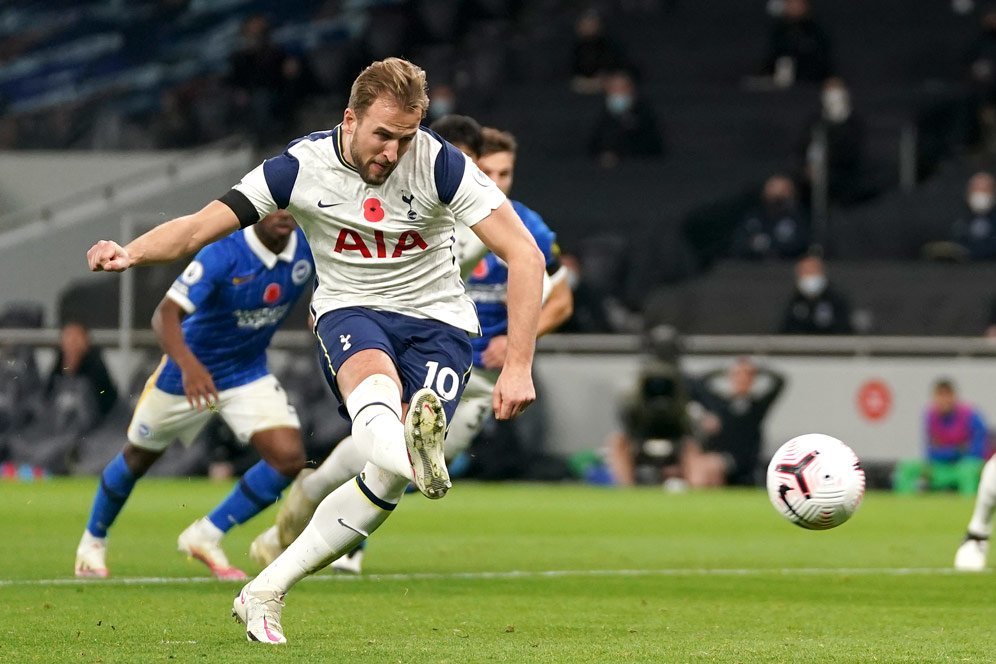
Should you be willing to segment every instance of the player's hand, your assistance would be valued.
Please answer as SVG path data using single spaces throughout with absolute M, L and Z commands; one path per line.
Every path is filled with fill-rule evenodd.
M 485 368 L 490 369 L 500 369 L 504 366 L 507 350 L 507 336 L 501 335 L 493 337 L 482 354 L 482 358 Z
M 501 420 L 511 419 L 519 415 L 535 400 L 536 396 L 531 373 L 528 366 L 524 369 L 517 367 L 506 367 L 500 375 L 496 383 L 493 396 L 493 406 L 496 419 Z
M 106 240 L 100 240 L 87 251 L 87 260 L 90 271 L 96 271 L 121 272 L 129 268 L 131 264 L 131 260 L 127 251 L 115 242 Z
M 198 362 L 182 369 L 182 379 L 184 391 L 189 404 L 198 411 L 215 408 L 220 398 L 210 373 L 203 365 Z

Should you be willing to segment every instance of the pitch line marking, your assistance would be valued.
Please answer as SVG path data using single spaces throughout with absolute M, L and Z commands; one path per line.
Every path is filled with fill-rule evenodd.
M 807 575 L 811 576 L 828 575 L 898 576 L 976 574 L 959 572 L 950 567 L 926 567 L 882 568 L 868 567 L 864 568 L 700 568 L 584 570 L 493 571 L 437 573 L 433 572 L 355 575 L 335 574 L 323 574 L 307 577 L 305 581 L 344 582 L 385 581 L 509 580 L 526 579 L 602 577 L 681 577 L 712 576 L 749 577 L 765 575 Z M 48 579 L 0 579 L 0 587 L 31 586 L 53 586 L 112 585 L 120 586 L 219 583 L 212 576 L 197 577 L 112 577 L 104 579 L 87 579 L 71 577 Z

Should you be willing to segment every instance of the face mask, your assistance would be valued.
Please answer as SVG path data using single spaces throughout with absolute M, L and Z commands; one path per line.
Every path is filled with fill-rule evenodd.
M 606 99 L 606 105 L 609 112 L 614 115 L 621 115 L 629 111 L 633 104 L 633 100 L 632 96 L 624 94 L 609 94 Z
M 993 194 L 988 192 L 977 191 L 969 193 L 968 202 L 969 207 L 973 213 L 982 214 L 989 212 L 993 208 L 994 200 Z
M 851 108 L 848 94 L 845 90 L 838 88 L 833 88 L 824 92 L 822 96 L 822 101 L 824 116 L 828 119 L 834 122 L 841 122 L 847 119 L 851 112 Z
M 797 287 L 800 293 L 807 297 L 813 298 L 823 292 L 827 284 L 827 278 L 823 275 L 815 274 L 817 275 L 808 275 L 801 277 L 797 280 Z
M 442 98 L 431 100 L 429 107 L 429 114 L 434 118 L 439 118 L 452 113 L 454 109 L 454 105 L 453 100 Z

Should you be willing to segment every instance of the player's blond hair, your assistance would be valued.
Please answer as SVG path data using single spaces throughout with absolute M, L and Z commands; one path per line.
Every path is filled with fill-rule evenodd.
M 379 96 L 389 96 L 405 111 L 418 111 L 424 118 L 429 103 L 426 87 L 426 75 L 423 69 L 404 59 L 392 57 L 371 64 L 362 71 L 352 85 L 348 106 L 360 118 Z
M 482 145 L 480 156 L 482 157 L 501 152 L 510 152 L 514 155 L 517 151 L 517 142 L 513 134 L 490 127 L 486 127 L 482 129 Z

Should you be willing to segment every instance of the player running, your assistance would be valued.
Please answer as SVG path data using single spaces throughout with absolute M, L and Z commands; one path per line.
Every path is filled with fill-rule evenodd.
M 471 266 L 466 281 L 469 294 L 477 307 L 483 335 L 472 340 L 474 351 L 474 368 L 446 436 L 446 459 L 451 460 L 466 450 L 493 412 L 492 399 L 495 383 L 504 362 L 507 339 L 508 314 L 505 304 L 508 270 L 494 253 L 481 257 L 473 254 L 465 259 Z M 347 437 L 337 445 L 327 459 L 314 471 L 306 470 L 297 478 L 277 514 L 276 524 L 259 535 L 250 546 L 250 557 L 261 566 L 267 566 L 300 534 L 323 498 L 362 470 L 365 459 L 352 437 Z M 432 124 L 432 129 L 473 159 L 507 196 L 513 184 L 517 144 L 512 134 L 491 128 L 481 129 L 477 122 L 466 116 L 446 116 Z M 547 295 L 540 311 L 537 335 L 541 336 L 552 331 L 570 317 L 574 299 L 559 264 L 555 235 L 538 214 L 518 201 L 511 201 L 512 205 L 536 241 L 546 260 L 548 278 L 544 290 Z M 331 564 L 338 571 L 358 574 L 362 571 L 363 544 Z M 473 241 L 465 240 L 461 246 L 472 247 Z
M 230 494 L 210 514 L 198 520 L 179 535 L 178 550 L 205 563 L 219 580 L 246 579 L 242 570 L 231 566 L 219 543 L 225 533 L 270 506 L 305 464 L 298 417 L 276 378 L 267 370 L 266 351 L 273 335 L 312 280 L 314 264 L 307 242 L 289 212 L 273 212 L 254 226 L 203 248 L 171 287 L 155 311 L 152 325 L 166 355 L 146 384 L 128 429 L 128 440 L 123 449 L 103 470 L 89 520 L 76 552 L 75 575 L 82 577 L 108 577 L 106 561 L 107 534 L 135 485 L 176 438 L 188 445 L 217 411 L 243 443 L 252 443 L 263 459 L 248 470 Z
M 479 238 L 508 264 L 508 341 L 504 367 L 496 383 L 493 404 L 498 419 L 515 417 L 535 399 L 531 371 L 544 268 L 544 257 L 501 191 L 463 153 L 419 126 L 428 104 L 424 71 L 405 60 L 391 58 L 371 64 L 355 80 L 341 124 L 331 131 L 312 134 L 292 143 L 283 154 L 266 161 L 226 194 L 194 214 L 169 221 L 123 247 L 107 240 L 96 243 L 87 254 L 91 269 L 119 271 L 135 265 L 171 260 L 246 225 L 277 209 L 288 209 L 299 222 L 315 254 L 318 284 L 312 302 L 324 373 L 352 424 L 352 436 L 368 461 L 360 474 L 323 499 L 310 523 L 292 545 L 239 593 L 232 610 L 245 625 L 247 638 L 273 644 L 286 642 L 280 622 L 284 594 L 303 577 L 318 570 L 368 537 L 394 510 L 410 480 L 429 498 L 442 498 L 451 486 L 443 454 L 443 434 L 460 398 L 472 360 L 470 336 L 480 334 L 475 309 L 464 288 L 452 250 L 456 222 L 472 227 Z

